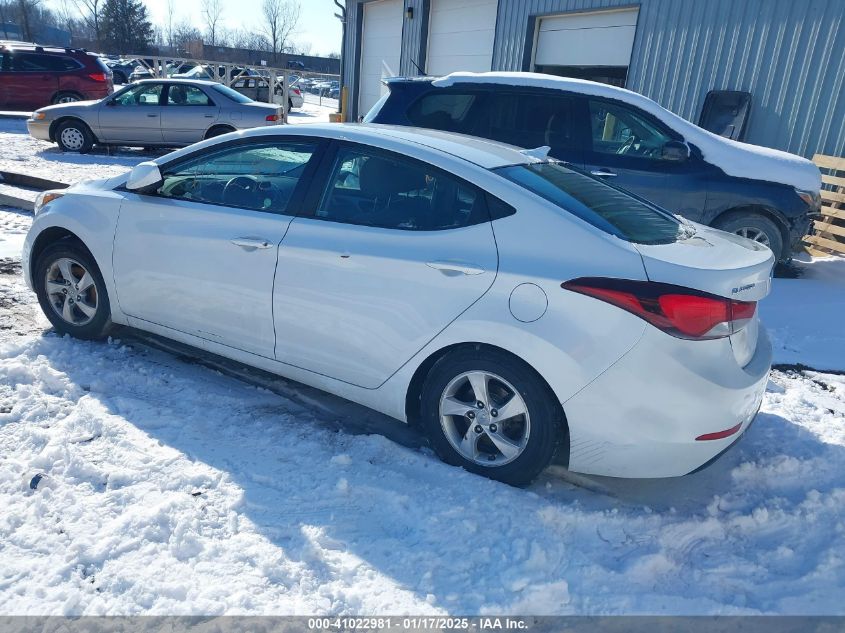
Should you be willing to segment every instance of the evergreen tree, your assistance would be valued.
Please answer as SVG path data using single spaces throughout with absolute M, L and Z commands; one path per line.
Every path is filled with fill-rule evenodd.
M 108 51 L 123 54 L 146 53 L 149 49 L 154 37 L 153 27 L 149 19 L 148 12 L 143 0 L 106 0 L 102 10 L 101 21 L 101 35 L 103 43 Z

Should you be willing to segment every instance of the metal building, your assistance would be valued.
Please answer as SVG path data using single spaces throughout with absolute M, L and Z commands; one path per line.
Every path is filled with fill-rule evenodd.
M 347 7 L 347 34 L 344 62 L 350 117 L 364 114 L 385 90 L 381 79 L 393 75 L 445 74 L 452 71 L 525 70 L 580 77 L 620 85 L 645 95 L 693 122 L 698 122 L 708 93 L 719 90 L 750 92 L 750 104 L 743 140 L 811 157 L 816 152 L 839 156 L 845 155 L 845 0 L 582 0 L 349 0 Z

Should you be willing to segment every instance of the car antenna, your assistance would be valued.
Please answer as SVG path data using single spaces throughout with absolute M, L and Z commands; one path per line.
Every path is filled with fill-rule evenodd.
M 410 62 L 414 65 L 421 75 L 426 75 L 425 71 L 421 68 L 413 58 L 411 58 Z
M 526 156 L 535 158 L 540 159 L 544 159 L 548 158 L 548 154 L 552 148 L 546 145 L 535 148 L 519 150 L 521 154 Z

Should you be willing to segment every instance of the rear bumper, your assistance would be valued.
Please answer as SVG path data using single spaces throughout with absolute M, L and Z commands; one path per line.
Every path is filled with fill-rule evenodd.
M 52 140 L 49 133 L 51 121 L 47 120 L 38 120 L 28 119 L 26 123 L 29 134 L 33 137 L 40 140 L 48 141 Z
M 684 341 L 670 337 L 650 327 L 640 343 L 618 362 L 562 405 L 570 428 L 570 469 L 580 473 L 618 477 L 651 478 L 682 476 L 708 465 L 736 442 L 747 429 L 759 410 L 766 387 L 772 356 L 771 345 L 762 326 L 754 356 L 744 368 L 737 365 L 728 339 L 709 341 Z M 737 432 L 721 439 L 696 441 L 699 436 L 737 427 Z

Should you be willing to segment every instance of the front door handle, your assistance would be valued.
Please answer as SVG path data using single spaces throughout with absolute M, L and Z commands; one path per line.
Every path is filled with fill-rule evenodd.
M 249 251 L 259 249 L 266 249 L 271 247 L 272 245 L 269 241 L 259 238 L 233 238 L 230 243 Z
M 467 275 L 476 275 L 484 273 L 484 269 L 476 265 L 462 262 L 450 261 L 433 261 L 425 263 L 427 266 L 439 271 L 448 276 L 452 276 L 460 274 Z
M 590 174 L 599 177 L 616 177 L 617 173 L 611 171 L 605 168 L 598 168 L 600 169 L 592 170 Z
M 147 117 L 151 118 L 155 118 L 158 117 L 158 114 L 147 113 Z

